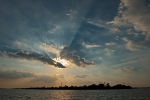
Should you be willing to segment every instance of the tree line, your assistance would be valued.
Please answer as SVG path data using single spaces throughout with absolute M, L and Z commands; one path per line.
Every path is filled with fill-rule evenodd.
M 37 87 L 23 88 L 21 89 L 44 89 L 47 90 L 45 89 L 50 90 L 93 90 L 108 89 L 132 89 L 132 87 L 128 85 L 121 84 L 113 85 L 115 86 L 110 86 L 110 84 L 109 83 L 105 84 L 101 84 L 103 83 L 97 85 L 95 84 L 90 85 L 76 86 L 70 86 L 64 85 L 66 86 L 52 87 L 44 87 L 46 86 L 41 87 Z

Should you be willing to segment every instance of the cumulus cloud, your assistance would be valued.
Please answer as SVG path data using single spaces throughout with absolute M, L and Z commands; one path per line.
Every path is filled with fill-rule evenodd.
M 17 58 L 22 59 L 30 60 L 34 60 L 42 62 L 45 64 L 54 66 L 60 68 L 67 68 L 61 64 L 60 63 L 55 61 L 49 57 L 44 56 L 36 53 L 25 52 L 22 50 L 23 51 L 15 52 L 16 53 L 10 52 L 7 53 L 5 52 L 8 56 L 9 57 Z
M 95 63 L 94 62 L 90 62 L 88 61 L 84 58 L 80 58 L 79 56 L 75 55 L 71 52 L 68 52 L 60 57 L 63 59 L 65 59 L 71 62 L 72 63 L 73 63 L 78 66 L 81 67 L 85 67 L 87 65 L 95 65 Z
M 88 49 L 92 48 L 101 47 L 101 45 L 91 44 L 87 44 L 84 42 L 81 44 Z
M 144 47 L 146 47 L 141 43 L 136 43 L 130 40 L 126 37 L 123 37 L 125 38 L 121 38 L 126 42 L 126 47 L 127 49 L 132 51 L 136 51 Z
M 149 24 L 150 20 L 150 10 L 145 4 L 145 0 L 121 0 L 121 2 L 118 9 L 119 11 L 118 10 L 118 15 L 115 17 L 113 21 L 109 22 L 110 25 L 110 23 L 112 24 L 119 27 L 122 26 L 133 26 L 136 31 L 141 31 L 147 33 L 146 35 L 146 39 L 144 40 L 148 41 L 146 40 L 150 40 L 150 22 Z
M 41 47 L 45 50 L 53 53 L 57 55 L 60 53 L 60 49 L 59 51 L 55 46 L 46 44 L 47 43 L 42 43 Z

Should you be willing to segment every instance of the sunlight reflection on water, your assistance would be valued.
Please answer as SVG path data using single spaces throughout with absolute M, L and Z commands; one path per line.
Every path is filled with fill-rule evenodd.
M 139 89 L 121 90 L 30 90 L 12 89 L 0 89 L 0 100 L 150 100 L 150 89 Z

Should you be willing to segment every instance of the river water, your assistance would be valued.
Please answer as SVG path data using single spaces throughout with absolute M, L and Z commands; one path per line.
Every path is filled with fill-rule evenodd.
M 0 89 L 0 100 L 150 100 L 150 89 L 132 89 L 114 90 L 33 90 L 15 89 Z

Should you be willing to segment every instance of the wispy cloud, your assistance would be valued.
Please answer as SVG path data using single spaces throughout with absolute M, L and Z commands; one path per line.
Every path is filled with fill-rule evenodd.
M 116 51 L 111 49 L 105 48 L 104 51 L 105 51 L 107 56 L 113 55 L 112 54 Z
M 10 69 L 3 69 L 5 68 L 2 69 L 1 67 L 0 72 L 0 78 L 12 79 L 25 78 L 34 77 L 35 75 L 35 73 L 30 71 L 31 72 L 27 71 L 25 71 Z
M 98 19 L 93 19 L 95 20 L 91 19 L 87 19 L 87 23 L 100 27 L 104 27 L 107 28 L 108 26 L 106 23 L 106 21 Z
M 69 11 L 66 15 L 70 17 L 71 20 L 72 18 L 73 20 L 74 16 L 79 12 L 74 10 L 69 10 Z
M 92 48 L 101 47 L 101 45 L 93 44 L 87 44 L 84 42 L 81 44 L 86 47 L 88 49 Z
M 116 45 L 116 43 L 114 42 L 108 42 L 110 43 L 105 43 L 105 45 L 109 46 Z
M 121 69 L 118 70 L 126 72 L 131 72 L 135 71 L 135 68 L 133 67 L 125 67 Z
M 14 44 L 18 47 L 20 48 L 25 47 L 23 48 L 27 47 L 27 44 L 17 41 L 14 41 Z
M 126 37 L 122 38 L 123 40 L 123 41 L 127 42 L 126 43 L 126 48 L 132 51 L 136 51 L 142 49 L 140 48 L 146 47 L 141 43 L 136 43 L 130 40 Z
M 39 75 L 35 77 L 32 81 L 36 82 L 40 82 L 51 83 L 57 81 L 57 77 L 53 75 Z
M 103 58 L 104 57 L 99 57 L 99 61 L 100 59 L 102 62 Z
M 85 78 L 89 76 L 90 75 L 75 75 L 74 78 Z
M 42 43 L 41 48 L 42 48 L 47 51 L 51 52 L 57 55 L 59 55 L 60 51 L 60 50 L 55 47 L 56 46 L 45 44 L 47 43 Z
M 27 78 L 31 78 L 33 82 L 44 82 L 48 83 L 55 82 L 57 79 L 58 78 L 57 75 L 52 74 L 46 75 L 48 74 L 39 74 L 39 73 L 27 70 L 21 70 L 11 69 L 7 69 L 3 68 L 3 70 L 1 67 L 0 72 L 0 78 L 3 79 L 20 79 Z
M 0 50 L 0 54 L 4 57 L 6 57 L 4 58 L 8 57 L 7 52 L 6 51 L 2 52 Z

